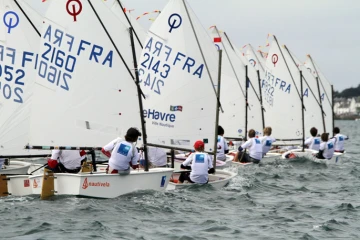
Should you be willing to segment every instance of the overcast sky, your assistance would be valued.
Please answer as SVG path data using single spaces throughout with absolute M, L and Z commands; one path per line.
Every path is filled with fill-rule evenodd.
M 334 90 L 342 90 L 360 84 L 359 72 L 360 66 L 360 0 L 246 0 L 188 0 L 195 13 L 206 29 L 212 25 L 217 25 L 220 30 L 225 31 L 232 40 L 239 48 L 248 43 L 254 46 L 265 45 L 267 33 L 275 34 L 281 44 L 285 44 L 300 60 L 305 60 L 306 53 L 311 55 L 327 78 L 334 86 Z M 121 0 L 127 9 L 134 9 L 132 15 L 137 16 L 143 13 L 163 9 L 168 0 Z M 139 21 L 143 27 L 148 28 L 151 24 L 147 17 L 143 17 Z M 156 17 L 155 13 L 149 17 Z

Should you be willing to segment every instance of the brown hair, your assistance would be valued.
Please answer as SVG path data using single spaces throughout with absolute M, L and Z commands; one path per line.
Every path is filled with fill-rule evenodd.
M 318 130 L 314 127 L 313 126 L 310 130 L 311 135 L 314 137 L 316 137 Z
M 256 133 L 254 129 L 250 129 L 248 133 L 248 135 L 250 138 L 255 137 Z
M 329 138 L 329 133 L 322 133 L 321 138 L 322 141 L 327 142 Z
M 264 135 L 270 136 L 272 133 L 272 128 L 270 127 L 265 127 L 264 130 Z

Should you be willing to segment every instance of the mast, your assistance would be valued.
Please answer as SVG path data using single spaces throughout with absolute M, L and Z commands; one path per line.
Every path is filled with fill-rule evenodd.
M 133 28 L 131 27 L 129 28 L 130 34 L 130 36 L 132 51 L 134 68 L 135 72 L 136 86 L 137 84 L 138 99 L 140 111 L 141 127 L 142 125 L 143 138 L 144 150 L 145 162 L 144 171 L 149 171 L 148 157 L 147 146 L 147 142 L 146 127 L 144 118 L 143 113 L 142 94 L 139 81 L 139 75 L 137 65 L 136 52 L 134 43 L 133 32 Z
M 318 81 L 318 80 L 316 77 L 318 93 L 320 102 L 316 99 L 314 92 L 313 92 L 305 78 L 304 76 L 303 78 L 308 87 L 311 93 L 314 97 L 320 108 L 323 125 L 324 130 L 325 128 L 325 118 L 324 114 L 321 100 L 321 96 Z M 297 66 L 297 64 L 292 55 L 286 46 L 285 44 L 284 46 L 292 60 L 295 65 Z M 302 98 L 304 97 L 304 93 L 302 91 Z M 298 68 L 299 69 L 300 69 L 299 65 Z
M 126 12 L 125 12 L 123 7 L 120 1 L 121 0 L 117 0 L 117 1 L 121 8 L 123 13 L 124 13 L 124 15 L 126 18 L 131 28 L 133 28 L 133 27 L 130 20 L 127 15 Z M 142 44 L 136 32 L 135 31 L 134 29 L 134 33 L 140 46 L 142 47 L 140 48 L 143 48 Z
M 222 55 L 222 50 L 219 50 L 219 58 L 218 75 L 217 94 L 217 98 L 218 100 L 216 106 L 216 117 L 215 132 L 214 151 L 213 166 L 215 170 L 216 168 L 216 159 L 217 147 L 218 129 L 219 116 L 220 104 L 219 106 L 220 92 L 221 74 Z
M 293 77 L 287 62 L 281 49 L 278 42 L 276 37 L 274 36 L 273 36 L 279 49 L 286 66 L 290 75 L 295 88 L 300 98 L 300 99 L 302 106 L 301 105 L 302 111 L 302 121 L 303 135 L 302 139 L 303 143 L 304 146 L 304 113 L 303 96 L 303 92 L 300 94 Z M 302 71 L 300 71 L 300 75 L 301 91 L 303 91 L 302 88 Z
M 319 79 L 320 78 L 316 77 L 317 85 L 318 89 L 318 93 L 321 105 L 320 103 L 320 106 L 322 115 L 323 125 L 323 132 L 326 132 L 326 128 L 325 121 L 324 113 L 321 99 L 321 95 L 319 83 Z
M 226 48 L 224 44 L 222 44 L 224 48 L 225 54 L 226 52 L 227 57 L 229 60 L 230 64 L 235 76 L 240 88 L 243 95 L 245 97 L 244 91 L 241 86 L 240 82 L 234 67 L 227 52 Z M 221 37 L 216 26 L 215 25 L 215 29 L 219 37 Z M 227 36 L 225 32 L 224 34 L 228 42 L 231 44 L 228 37 Z
M 259 88 L 260 100 L 259 98 L 261 106 L 262 121 L 263 129 L 265 128 L 265 124 L 264 113 L 265 110 L 263 106 L 262 92 L 261 83 L 260 72 L 261 71 L 257 70 L 258 80 L 259 84 Z
M 305 129 L 304 112 L 304 106 L 303 97 L 304 99 L 303 88 L 302 72 L 300 69 L 300 80 L 301 94 L 302 92 L 301 99 L 302 116 L 302 151 L 304 152 L 305 133 Z
M 310 53 L 308 56 L 311 62 L 312 66 L 313 66 L 316 73 L 316 76 L 319 78 L 321 86 L 323 87 L 325 95 L 328 100 L 330 104 L 331 105 L 333 105 L 332 101 L 331 104 L 330 101 L 330 100 L 328 95 L 326 91 L 323 83 L 321 78 L 320 77 L 317 69 L 313 60 L 312 61 L 312 56 L 311 58 Z M 326 78 L 325 81 L 327 81 Z
M 132 78 L 133 79 L 135 79 L 130 69 L 125 60 L 121 54 L 119 50 L 116 45 L 107 29 L 101 19 L 97 12 L 93 6 L 90 0 L 88 0 L 88 2 L 97 18 L 103 29 L 111 42 L 117 53 L 121 59 L 128 72 Z
M 331 130 L 333 134 L 334 137 L 334 131 L 333 131 L 335 126 L 334 121 L 334 94 L 333 85 L 331 85 L 332 102 L 331 106 L 332 110 L 332 125 L 333 125 Z
M 246 87 L 245 94 L 245 137 L 243 138 L 247 139 L 248 125 L 248 83 L 249 85 L 248 80 L 248 67 L 249 66 L 245 65 L 245 89 Z

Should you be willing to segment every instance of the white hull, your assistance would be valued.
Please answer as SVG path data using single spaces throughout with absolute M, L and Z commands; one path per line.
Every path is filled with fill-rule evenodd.
M 162 168 L 157 168 L 155 169 L 150 169 L 148 173 L 141 170 L 131 171 L 130 175 L 122 176 L 116 174 L 96 173 L 91 174 L 85 173 L 77 174 L 59 173 L 55 173 L 54 185 L 55 195 L 67 195 L 82 196 L 98 198 L 114 198 L 138 190 L 151 190 L 162 191 L 166 189 L 172 173 L 174 169 Z M 43 175 L 38 175 L 36 176 L 10 176 L 11 181 L 8 182 L 8 190 L 12 195 L 21 196 L 32 194 L 40 195 L 41 193 Z
M 240 167 L 249 166 L 254 164 L 251 162 L 246 163 L 238 162 L 231 161 L 230 164 L 231 166 Z M 233 157 L 234 160 L 235 155 L 237 152 L 237 150 L 233 150 L 235 151 L 231 151 L 228 155 Z
M 342 160 L 342 158 L 341 158 L 344 154 L 345 153 L 341 153 L 335 152 L 333 157 L 330 159 L 319 159 L 314 156 L 318 151 L 307 149 L 303 149 L 306 151 L 302 152 L 302 149 L 294 149 L 284 153 L 281 158 L 284 159 L 291 160 L 299 158 L 297 157 L 302 157 L 306 158 L 315 162 L 329 164 L 336 164 L 341 162 Z M 286 155 L 290 153 L 294 153 L 296 157 L 297 158 L 286 158 Z
M 246 163 L 236 162 L 231 162 L 231 166 L 240 167 L 249 166 L 254 164 L 251 162 Z
M 234 178 L 237 174 L 235 173 L 222 170 L 216 170 L 216 174 L 209 174 L 209 182 L 207 183 L 216 189 L 219 189 L 227 185 L 233 177 Z M 170 181 L 167 187 L 167 190 L 171 190 L 178 189 L 186 188 L 195 185 L 191 183 L 175 183 Z M 178 179 L 180 175 L 180 173 L 175 173 L 172 175 L 172 179 Z
M 4 175 L 13 174 L 27 174 L 29 168 L 31 164 L 31 163 L 24 162 L 20 161 L 10 161 L 10 164 L 8 165 L 3 165 L 3 169 L 0 169 L 0 174 Z

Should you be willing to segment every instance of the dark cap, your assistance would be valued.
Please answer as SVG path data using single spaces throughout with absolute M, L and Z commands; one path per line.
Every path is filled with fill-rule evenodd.
M 141 135 L 141 132 L 136 128 L 132 128 L 134 127 L 128 129 L 125 137 L 130 140 L 132 141 L 136 141 L 138 137 L 142 136 Z

